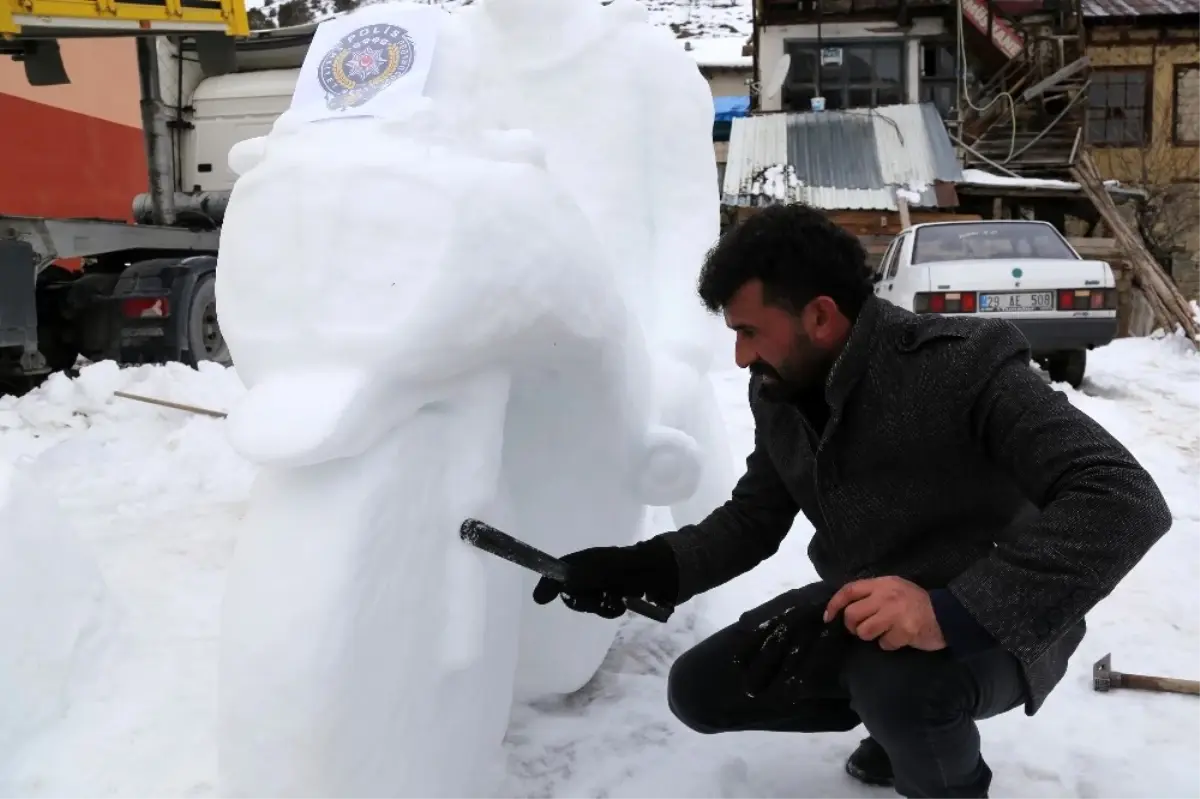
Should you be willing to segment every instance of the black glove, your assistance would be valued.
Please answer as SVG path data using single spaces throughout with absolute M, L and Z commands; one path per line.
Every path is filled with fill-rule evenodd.
M 561 558 L 568 568 L 566 584 L 543 576 L 533 591 L 533 600 L 540 605 L 548 604 L 561 594 L 565 605 L 575 611 L 590 613 L 611 619 L 618 618 L 626 612 L 623 597 L 644 597 L 659 605 L 672 608 L 678 595 L 679 574 L 673 551 L 664 540 L 654 538 L 631 546 L 590 548 L 569 554 Z
M 850 643 L 854 640 L 839 616 L 826 623 L 822 619 L 825 608 L 837 589 L 827 583 L 816 583 L 787 593 L 742 617 L 741 624 L 747 628 L 746 642 L 734 661 L 742 667 L 744 692 L 751 697 L 755 697 L 785 684 L 790 696 L 831 697 L 840 695 L 839 676 Z

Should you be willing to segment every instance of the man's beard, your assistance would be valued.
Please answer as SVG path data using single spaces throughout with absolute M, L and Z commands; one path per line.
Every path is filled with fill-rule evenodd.
M 829 358 L 803 337 L 798 337 L 791 352 L 778 369 L 761 360 L 754 361 L 749 367 L 751 374 L 763 377 L 760 392 L 762 397 L 770 401 L 781 402 L 793 401 L 803 395 L 821 387 L 827 377 L 831 363 Z

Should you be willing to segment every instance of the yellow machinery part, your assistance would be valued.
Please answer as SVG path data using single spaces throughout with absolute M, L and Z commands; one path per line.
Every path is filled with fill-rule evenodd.
M 43 36 L 49 35 L 90 36 L 131 35 L 156 33 L 181 35 L 189 33 L 222 31 L 231 36 L 249 36 L 249 26 L 244 0 L 199 0 L 184 4 L 182 0 L 159 0 L 153 3 L 135 3 L 118 0 L 0 0 L 0 34 L 9 39 L 22 35 Z

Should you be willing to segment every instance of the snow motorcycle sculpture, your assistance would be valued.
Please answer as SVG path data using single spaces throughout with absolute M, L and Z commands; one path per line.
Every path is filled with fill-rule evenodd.
M 594 674 L 615 635 L 616 625 L 557 607 L 535 607 L 528 596 L 534 577 L 470 549 L 456 534 L 462 518 L 481 517 L 556 555 L 587 546 L 627 544 L 643 536 L 648 506 L 716 505 L 728 496 L 698 497 L 729 466 L 727 452 L 675 420 L 655 375 L 672 363 L 645 331 L 638 300 L 613 263 L 574 186 L 549 164 L 538 131 L 523 131 L 469 100 L 480 78 L 476 28 L 427 5 L 380 4 L 323 23 L 316 32 L 290 108 L 267 137 L 240 143 L 229 156 L 239 177 L 225 220 L 216 288 L 222 327 L 248 394 L 227 420 L 232 445 L 261 468 L 238 541 L 223 605 L 219 683 L 219 738 L 222 791 L 232 795 L 318 795 L 465 796 L 488 792 L 514 698 L 575 691 Z M 693 386 L 708 377 L 693 367 Z

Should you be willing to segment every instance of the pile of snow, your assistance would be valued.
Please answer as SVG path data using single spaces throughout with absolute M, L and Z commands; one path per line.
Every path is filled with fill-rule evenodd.
M 151 512 L 163 507 L 176 508 L 179 496 L 189 496 L 198 505 L 244 495 L 253 471 L 224 441 L 221 420 L 113 396 L 116 391 L 225 411 L 246 391 L 235 372 L 208 362 L 197 371 L 180 364 L 121 369 L 111 361 L 84 366 L 75 380 L 57 372 L 35 391 L 22 397 L 0 396 L 0 459 L 11 463 L 37 456 L 36 470 L 47 486 L 56 486 L 61 502 L 76 506 L 102 497 L 103 503 L 117 502 Z M 191 464 L 204 463 L 207 468 L 179 470 L 173 465 L 181 461 Z
M 48 725 L 62 720 L 78 681 L 101 655 L 107 596 L 106 586 L 91 552 L 82 546 L 60 512 L 52 495 L 27 474 L 19 472 L 11 463 L 0 461 L 0 642 L 0 692 L 0 760 Z
M 115 390 L 225 411 L 245 391 L 234 370 L 206 364 L 198 371 L 178 364 L 119 369 L 112 361 L 84 366 L 75 380 L 58 373 L 25 397 L 0 396 L 0 466 L 14 475 L 0 527 L 0 633 L 9 644 L 0 656 L 0 726 L 12 739 L 20 729 L 24 740 L 0 742 L 0 795 L 210 795 L 214 792 L 217 613 L 236 520 L 255 472 L 225 443 L 225 421 L 116 397 Z

